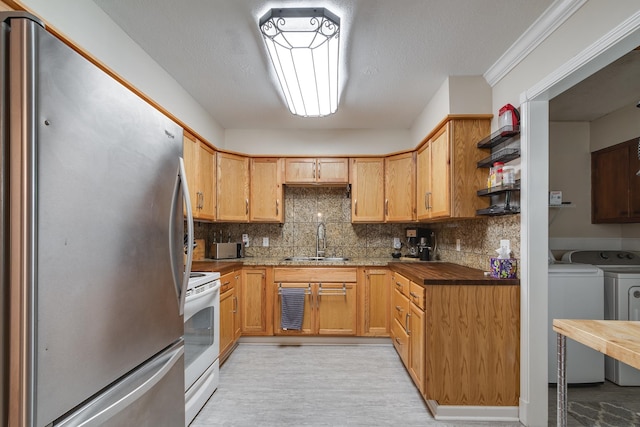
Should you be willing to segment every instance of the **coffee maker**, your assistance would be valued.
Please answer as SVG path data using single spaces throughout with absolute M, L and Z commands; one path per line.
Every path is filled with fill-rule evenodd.
M 415 227 L 411 227 L 405 229 L 406 235 L 406 242 L 408 250 L 407 256 L 413 258 L 419 258 L 424 261 L 429 261 L 430 257 L 429 253 L 431 249 L 431 238 L 433 234 L 430 229 Z

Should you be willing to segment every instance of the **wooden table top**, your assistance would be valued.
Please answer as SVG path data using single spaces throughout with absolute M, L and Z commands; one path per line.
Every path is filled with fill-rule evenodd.
M 607 355 L 634 367 L 640 370 L 640 321 L 596 320 L 553 319 L 553 327 L 554 331 Z

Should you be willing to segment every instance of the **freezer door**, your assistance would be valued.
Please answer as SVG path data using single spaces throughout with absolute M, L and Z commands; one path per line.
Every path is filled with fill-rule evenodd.
M 22 267 L 11 271 L 27 299 L 23 300 L 25 317 L 25 396 L 29 426 L 45 426 L 79 405 L 180 339 L 183 333 L 179 286 L 175 282 L 172 271 L 182 271 L 183 243 L 182 189 L 176 198 L 174 192 L 182 146 L 182 128 L 38 26 L 21 31 L 16 23 L 9 37 L 22 37 L 26 52 L 9 62 L 26 67 L 11 83 L 12 113 L 26 112 L 19 125 L 11 129 L 12 152 L 21 157 L 19 190 L 12 193 L 26 201 L 14 224 L 24 227 L 13 235 L 24 236 L 17 247 L 11 246 L 11 254 Z
M 185 409 L 183 392 L 179 389 L 184 372 L 184 344 L 180 342 L 133 372 L 65 418 L 53 424 L 57 427 L 88 427 L 92 426 L 111 427 L 133 426 L 138 427 L 174 427 L 184 425 Z

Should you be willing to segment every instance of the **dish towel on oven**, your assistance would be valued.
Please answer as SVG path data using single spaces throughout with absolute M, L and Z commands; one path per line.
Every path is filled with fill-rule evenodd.
M 281 328 L 284 330 L 301 330 L 304 312 L 305 292 L 305 288 L 281 288 Z

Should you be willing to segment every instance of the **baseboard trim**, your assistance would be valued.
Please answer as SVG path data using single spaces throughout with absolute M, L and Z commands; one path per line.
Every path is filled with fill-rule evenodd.
M 518 406 L 474 406 L 452 405 L 439 405 L 435 400 L 427 400 L 426 402 L 429 409 L 436 420 L 441 421 L 453 420 L 476 421 L 519 421 L 519 410 Z
M 242 344 L 280 345 L 387 345 L 391 347 L 392 343 L 389 337 L 336 337 L 314 336 L 241 336 L 238 342 Z

